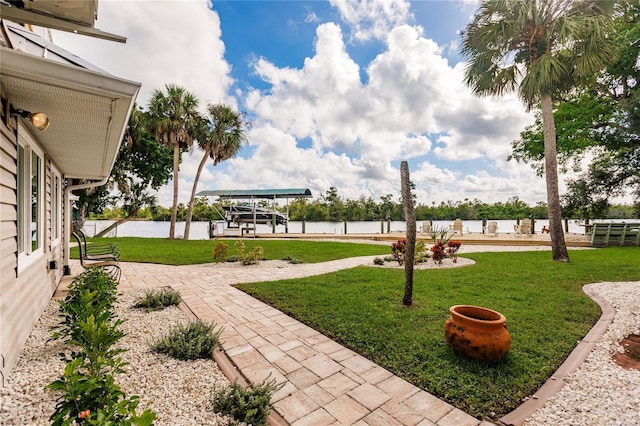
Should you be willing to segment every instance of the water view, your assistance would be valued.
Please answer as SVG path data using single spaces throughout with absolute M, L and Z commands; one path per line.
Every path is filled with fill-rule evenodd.
M 307 222 L 291 221 L 286 225 L 276 225 L 275 234 L 296 233 L 304 233 L 311 234 L 331 234 L 335 235 L 354 234 L 381 234 L 391 232 L 404 232 L 407 224 L 403 221 L 393 221 L 387 222 L 369 221 L 346 222 Z M 129 221 L 117 227 L 109 233 L 109 237 L 123 237 L 132 236 L 136 237 L 167 238 L 169 234 L 170 221 Z M 200 221 L 191 223 L 190 240 L 209 239 L 209 222 Z M 114 221 L 103 220 L 95 221 L 87 220 L 83 229 L 88 236 L 93 236 L 113 223 Z M 463 221 L 463 233 L 482 233 L 482 221 L 476 220 Z M 514 226 L 517 220 L 497 220 L 499 234 L 514 233 Z M 584 234 L 583 222 L 575 220 L 568 220 L 568 233 L 577 234 Z M 227 229 L 225 221 L 214 221 L 215 227 L 214 236 L 224 236 Z M 273 233 L 272 228 L 267 225 L 257 224 L 256 233 Z M 549 227 L 548 220 L 535 220 L 535 232 L 539 233 L 543 226 Z M 185 222 L 176 222 L 176 236 L 181 238 L 184 233 Z M 433 227 L 447 227 L 454 221 L 433 221 Z M 422 221 L 418 221 L 417 226 L 420 231 Z

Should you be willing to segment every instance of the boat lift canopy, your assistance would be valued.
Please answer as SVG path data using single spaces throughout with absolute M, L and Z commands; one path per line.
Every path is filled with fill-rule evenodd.
M 292 189 L 265 189 L 243 190 L 208 190 L 202 191 L 196 194 L 198 196 L 217 196 L 221 198 L 234 199 L 248 199 L 252 198 L 265 199 L 288 198 L 310 198 L 312 197 L 310 189 L 305 188 L 296 188 Z
M 278 222 L 277 216 L 278 214 L 275 209 L 276 198 L 282 198 L 287 199 L 287 213 L 283 220 L 285 227 L 285 232 L 288 232 L 288 198 L 312 198 L 311 191 L 306 188 L 289 188 L 287 189 L 266 189 L 244 190 L 208 190 L 202 191 L 196 194 L 198 196 L 216 196 L 223 199 L 268 199 L 272 200 L 274 205 L 270 213 L 271 217 L 272 230 L 275 234 L 276 225 Z M 248 216 L 246 212 L 234 212 L 227 211 L 225 215 L 221 214 L 227 221 L 228 227 L 235 222 L 240 227 L 242 223 L 248 224 L 253 223 L 253 228 L 246 227 L 245 230 L 253 230 L 254 238 L 256 235 L 256 224 L 265 220 L 262 216 L 266 216 L 262 213 L 260 214 L 261 218 L 258 220 L 256 208 L 254 203 L 251 213 Z

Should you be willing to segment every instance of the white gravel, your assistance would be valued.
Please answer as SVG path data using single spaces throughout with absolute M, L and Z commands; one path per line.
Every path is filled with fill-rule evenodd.
M 120 295 L 117 310 L 118 318 L 129 319 L 121 326 L 126 335 L 118 344 L 130 350 L 123 354 L 123 359 L 130 363 L 125 374 L 118 375 L 115 379 L 127 396 L 136 395 L 140 396 L 139 413 L 149 404 L 151 409 L 157 413 L 156 425 L 229 425 L 228 419 L 214 413 L 209 405 L 214 385 L 221 387 L 230 383 L 213 360 L 179 361 L 164 355 L 152 353 L 149 349 L 148 342 L 158 336 L 165 335 L 171 326 L 188 319 L 176 306 L 160 311 L 147 313 L 143 310 L 131 308 L 136 298 L 145 292 L 137 291 Z M 55 405 L 55 395 L 45 386 L 60 377 L 65 365 L 57 355 L 66 348 L 59 342 L 46 342 L 51 335 L 50 327 L 57 323 L 58 303 L 52 300 L 43 315 L 37 323 L 23 348 L 20 358 L 8 379 L 6 387 L 0 387 L 0 425 L 49 425 L 49 416 L 53 413 Z
M 607 332 L 603 335 L 585 361 L 574 373 L 567 378 L 567 383 L 539 410 L 525 422 L 526 426 L 548 425 L 625 426 L 640 425 L 640 371 L 632 369 L 625 369 L 617 365 L 612 357 L 617 352 L 625 352 L 619 342 L 629 335 L 640 333 L 640 282 L 605 282 L 587 286 L 597 294 L 609 302 L 615 309 L 615 317 Z

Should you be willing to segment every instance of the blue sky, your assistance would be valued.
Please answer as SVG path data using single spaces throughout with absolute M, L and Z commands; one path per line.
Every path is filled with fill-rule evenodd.
M 376 200 L 386 194 L 400 195 L 400 162 L 407 159 L 418 200 L 423 203 L 477 199 L 488 202 L 504 201 L 515 196 L 530 204 L 546 200 L 544 181 L 525 165 L 505 161 L 510 152 L 510 144 L 533 119 L 514 94 L 498 98 L 476 98 L 463 83 L 464 59 L 459 53 L 460 33 L 474 14 L 476 1 L 337 0 L 323 1 L 216 1 L 213 5 L 205 0 L 100 0 L 96 28 L 129 37 L 125 45 L 55 31 L 53 41 L 114 75 L 143 83 L 137 103 L 146 106 L 151 92 L 167 83 L 183 85 L 198 97 L 203 111 L 208 103 L 224 102 L 246 113 L 252 124 L 248 132 L 249 145 L 237 157 L 216 166 L 207 166 L 197 190 L 308 187 L 316 197 L 334 186 L 343 198 L 371 197 Z M 195 149 L 184 157 L 180 170 L 180 202 L 187 202 L 201 153 Z M 170 206 L 171 188 L 169 184 L 157 193 L 161 205 Z

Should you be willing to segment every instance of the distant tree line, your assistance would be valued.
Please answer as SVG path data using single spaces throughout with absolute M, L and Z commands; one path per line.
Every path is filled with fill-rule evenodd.
M 404 220 L 402 199 L 394 200 L 391 194 L 383 195 L 378 202 L 370 197 L 361 197 L 355 200 L 345 199 L 339 196 L 336 188 L 331 187 L 327 192 L 312 200 L 306 199 L 296 199 L 288 203 L 289 220 L 314 222 L 321 221 L 335 222 L 350 221 L 372 221 L 385 220 L 400 221 Z M 510 197 L 505 202 L 487 203 L 477 200 L 451 201 L 427 204 L 416 203 L 415 208 L 417 221 L 434 220 L 451 220 L 458 218 L 465 220 L 511 220 L 530 217 L 537 219 L 547 219 L 547 208 L 545 203 L 538 203 L 533 207 L 516 197 Z M 205 197 L 198 197 L 194 199 L 193 220 L 200 221 L 219 220 L 222 207 L 230 204 L 228 200 L 211 202 Z M 140 210 L 138 218 L 157 221 L 169 221 L 171 217 L 171 209 L 155 205 Z M 629 205 L 612 205 L 605 216 L 600 218 L 640 218 L 639 212 Z M 91 214 L 90 219 L 116 219 L 126 216 L 127 212 L 121 208 L 106 208 L 99 214 Z M 186 221 L 188 210 L 186 204 L 178 203 L 177 221 Z M 257 202 L 257 207 L 271 207 L 271 201 L 262 200 Z M 286 214 L 287 205 L 277 205 L 276 209 Z M 578 215 L 568 215 L 564 218 L 575 219 L 586 219 Z

